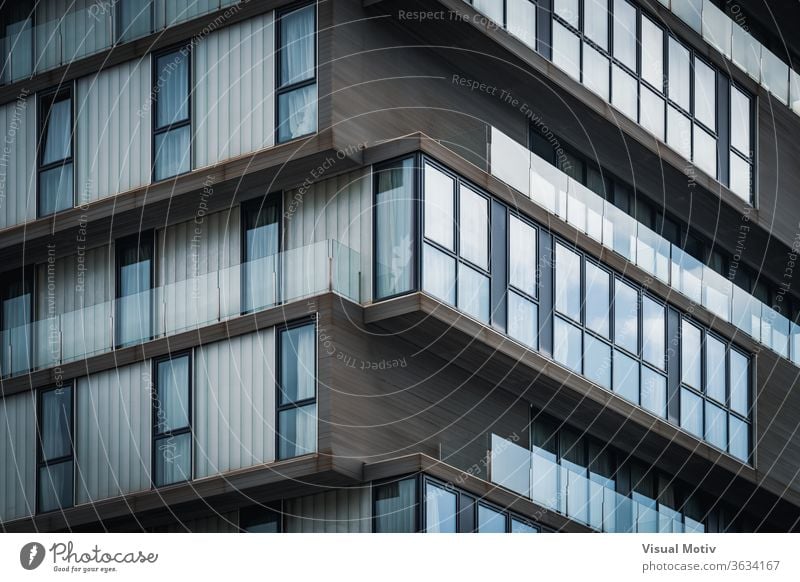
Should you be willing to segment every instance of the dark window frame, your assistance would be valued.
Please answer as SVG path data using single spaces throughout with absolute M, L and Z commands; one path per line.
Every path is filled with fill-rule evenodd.
M 507 298 L 513 293 L 521 298 L 534 304 L 538 313 L 541 308 L 540 301 L 541 294 L 540 290 L 541 278 L 539 260 L 539 251 L 541 243 L 541 227 L 536 223 L 515 209 L 507 207 L 507 234 L 505 243 L 507 264 L 505 285 Z M 520 220 L 524 225 L 534 229 L 535 244 L 537 252 L 533 255 L 534 263 L 534 288 L 536 295 L 532 296 L 526 291 L 521 290 L 511 282 L 511 224 L 512 218 Z M 525 346 L 530 349 L 539 350 L 541 345 L 540 336 L 542 330 L 537 316 L 536 327 L 536 347 Z M 511 337 L 508 332 L 508 327 L 510 320 L 510 302 L 506 300 L 506 326 L 505 335 Z M 520 341 L 512 337 L 512 341 Z
M 176 45 L 151 53 L 151 145 L 151 184 L 175 179 L 180 176 L 191 173 L 194 168 L 194 138 L 192 130 L 194 81 L 193 76 L 193 44 L 189 42 Z M 158 64 L 160 59 L 179 52 L 186 59 L 187 79 L 187 94 L 186 98 L 187 116 L 185 120 L 171 121 L 162 126 L 158 126 L 158 101 L 160 94 Z M 156 147 L 157 137 L 185 127 L 189 127 L 189 138 L 188 169 L 177 174 L 158 179 L 156 175 L 156 165 L 158 158 L 158 153 Z
M 372 533 L 390 533 L 388 532 L 377 532 L 377 526 L 379 515 L 376 506 L 377 501 L 376 496 L 376 491 L 379 487 L 409 480 L 413 480 L 414 485 L 415 499 L 413 507 L 413 522 L 412 531 L 415 533 L 422 531 L 422 507 L 423 503 L 422 498 L 424 494 L 422 487 L 422 480 L 419 473 L 412 473 L 384 479 L 376 480 L 371 483 L 371 507 L 372 511 L 371 522 Z
M 754 398 L 752 377 L 753 371 L 753 356 L 732 341 L 711 330 L 687 314 L 681 313 L 681 326 L 685 322 L 700 330 L 700 387 L 695 387 L 683 382 L 682 372 L 683 370 L 682 349 L 677 350 L 679 370 L 679 394 L 684 389 L 701 399 L 702 406 L 700 412 L 703 435 L 698 437 L 691 433 L 680 425 L 680 413 L 684 400 L 679 396 L 677 427 L 715 449 L 722 452 L 739 463 L 752 466 L 754 462 L 755 451 L 753 446 L 756 399 Z M 725 361 L 723 371 L 725 386 L 725 403 L 721 402 L 707 394 L 707 373 L 706 340 L 707 335 L 721 343 L 725 350 Z M 734 350 L 747 360 L 746 389 L 748 418 L 731 408 L 730 350 Z M 705 439 L 706 425 L 706 406 L 707 402 L 725 411 L 726 448 L 722 449 Z M 748 454 L 746 460 L 741 459 L 730 452 L 731 446 L 730 421 L 731 416 L 747 425 Z M 681 329 L 680 335 L 682 344 L 683 334 Z
M 279 106 L 280 98 L 284 94 L 313 85 L 317 83 L 319 63 L 318 54 L 318 17 L 317 0 L 294 3 L 275 12 L 275 62 L 275 114 L 274 141 L 276 145 L 287 143 L 312 135 L 318 131 L 319 113 L 317 109 L 317 127 L 314 132 L 294 137 L 281 141 L 279 137 L 280 133 L 279 128 L 281 124 L 281 114 Z M 282 70 L 281 59 L 283 50 L 281 28 L 283 18 L 294 12 L 308 7 L 314 6 L 313 14 L 314 24 L 313 22 L 314 33 L 313 37 L 314 73 L 310 78 L 303 80 L 286 84 L 281 84 Z
M 257 216 L 266 211 L 268 207 L 275 206 L 277 219 L 277 246 L 275 292 L 275 305 L 281 304 L 282 270 L 284 245 L 283 236 L 284 232 L 283 215 L 283 206 L 284 200 L 283 191 L 275 191 L 262 196 L 243 200 L 240 204 L 240 257 L 241 273 L 240 298 L 241 314 L 251 313 L 260 309 L 247 310 L 248 277 L 246 264 L 256 259 L 248 259 L 248 251 L 247 234 L 249 230 L 247 226 L 247 219 L 254 211 Z
M 36 155 L 36 218 L 50 217 L 75 207 L 76 187 L 75 157 L 76 137 L 76 130 L 75 91 L 74 82 L 69 82 L 37 94 L 36 121 L 37 132 Z M 66 100 L 70 100 L 70 156 L 54 162 L 44 163 L 45 142 L 52 108 L 55 103 Z M 67 165 L 73 165 L 73 176 L 71 188 L 72 192 L 72 203 L 62 210 L 57 210 L 47 214 L 42 214 L 41 183 L 41 177 L 43 173 L 53 169 L 62 168 Z
M 152 359 L 151 419 L 151 464 L 150 471 L 151 489 L 157 489 L 174 485 L 191 482 L 194 477 L 195 460 L 194 455 L 194 376 L 193 371 L 194 355 L 192 349 L 188 349 Z M 177 429 L 159 431 L 159 423 L 157 407 L 160 400 L 158 379 L 160 364 L 178 359 L 184 357 L 188 357 L 188 385 L 187 389 L 188 425 Z M 190 444 L 189 479 L 160 485 L 156 482 L 156 469 L 158 446 L 160 441 L 185 435 L 190 434 Z
M 396 169 L 402 169 L 402 164 L 407 160 L 413 160 L 411 169 L 413 186 L 412 208 L 411 257 L 411 284 L 409 290 L 383 296 L 378 296 L 378 276 L 377 272 L 378 242 L 378 234 L 372 237 L 372 246 L 373 266 L 371 280 L 374 301 L 383 301 L 403 296 L 419 291 L 422 283 L 422 268 L 421 254 L 423 233 L 422 229 L 423 211 L 421 192 L 423 187 L 422 183 L 423 175 L 421 169 L 422 154 L 418 153 L 413 153 L 388 160 L 374 165 L 372 169 L 372 224 L 377 226 L 378 222 L 377 208 L 378 182 L 380 172 Z
M 299 409 L 313 404 L 317 406 L 316 417 L 317 427 L 315 431 L 316 441 L 314 445 L 314 451 L 306 453 L 300 456 L 314 454 L 319 448 L 319 382 L 318 378 L 319 366 L 318 358 L 319 350 L 317 345 L 319 329 L 316 315 L 279 325 L 275 329 L 276 336 L 275 341 L 275 375 L 276 379 L 275 402 L 275 460 L 283 460 L 299 458 L 299 456 L 284 457 L 280 455 L 282 435 L 280 423 L 280 413 L 288 410 Z M 284 332 L 300 328 L 312 325 L 315 337 L 314 346 L 314 396 L 304 399 L 281 404 L 281 396 L 283 389 L 282 353 Z
M 63 386 L 50 386 L 36 390 L 36 468 L 35 491 L 35 514 L 44 514 L 56 512 L 68 508 L 75 507 L 75 445 L 76 413 L 77 393 L 75 381 L 69 381 Z M 71 413 L 69 428 L 69 436 L 70 454 L 51 459 L 45 459 L 43 449 L 43 415 L 42 411 L 43 403 L 43 394 L 66 389 L 70 389 Z M 48 511 L 42 511 L 40 507 L 41 477 L 41 470 L 51 465 L 59 465 L 72 461 L 73 498 L 70 505 Z
M 419 201 L 421 216 L 420 231 L 421 243 L 419 247 L 420 283 L 420 289 L 424 291 L 424 248 L 427 244 L 441 253 L 446 255 L 454 261 L 455 268 L 454 291 L 455 300 L 452 307 L 470 317 L 475 317 L 462 310 L 459 306 L 459 274 L 461 265 L 477 272 L 488 279 L 489 285 L 489 319 L 491 319 L 491 285 L 493 274 L 492 256 L 493 252 L 491 234 L 493 229 L 491 208 L 492 196 L 486 192 L 433 158 L 423 155 L 419 168 L 420 180 L 420 192 Z M 439 243 L 425 236 L 425 225 L 427 218 L 425 214 L 425 168 L 427 164 L 446 175 L 453 180 L 454 185 L 453 196 L 453 250 L 448 249 Z M 480 267 L 461 255 L 460 235 L 461 219 L 460 188 L 463 185 L 487 201 L 487 268 Z M 480 321 L 488 325 L 490 321 Z
M 113 347 L 123 347 L 130 344 L 121 342 L 120 335 L 119 299 L 130 295 L 121 295 L 121 254 L 128 245 L 149 245 L 151 250 L 150 269 L 150 291 L 157 287 L 156 280 L 156 252 L 157 248 L 155 231 L 143 231 L 114 240 L 114 270 L 115 284 L 114 301 L 116 305 L 114 311 L 114 331 L 112 339 Z M 156 334 L 156 304 L 151 299 L 150 328 L 150 336 L 142 341 L 147 341 L 154 338 Z

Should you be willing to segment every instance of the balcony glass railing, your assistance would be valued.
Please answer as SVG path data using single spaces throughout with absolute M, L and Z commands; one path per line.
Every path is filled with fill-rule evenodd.
M 190 330 L 252 312 L 332 291 L 355 302 L 360 301 L 360 255 L 337 241 L 327 240 L 154 288 L 148 291 L 89 306 L 0 332 L 0 374 L 9 376 L 66 363 L 151 339 Z
M 669 9 L 679 18 L 701 35 L 705 41 L 717 50 L 771 93 L 782 103 L 789 106 L 796 114 L 800 116 L 800 75 L 792 69 L 780 58 L 766 48 L 743 27 L 737 19 L 732 19 L 709 0 L 659 0 L 660 3 Z M 512 8 L 521 4 L 527 4 L 527 0 L 497 0 L 497 7 L 493 3 L 489 4 L 494 10 L 484 9 L 484 3 L 473 0 L 465 0 L 501 26 L 504 12 L 503 7 L 504 1 L 507 13 L 513 12 Z M 509 19 L 507 27 L 510 33 L 520 38 L 535 51 L 536 40 L 532 29 L 523 34 L 519 32 L 520 23 Z
M 490 146 L 491 160 L 501 160 L 499 164 L 491 164 L 491 174 L 516 188 L 549 211 L 636 265 L 655 278 L 672 287 L 719 318 L 734 325 L 740 330 L 781 356 L 800 366 L 800 327 L 772 308 L 764 304 L 749 293 L 640 223 L 632 217 L 493 127 Z M 517 160 L 517 164 L 509 164 L 507 160 Z
M 71 4 L 66 13 L 59 12 L 50 2 L 39 2 L 36 8 L 35 26 L 32 17 L 7 25 L 4 38 L 0 38 L 0 47 L 4 61 L 0 75 L 0 83 L 8 84 L 74 61 L 109 48 L 116 43 L 127 42 L 210 12 L 237 4 L 238 0 L 153 0 L 148 8 L 145 2 L 134 3 L 136 14 L 124 31 L 118 29 L 124 25 L 114 19 L 120 12 L 117 0 L 98 0 L 91 2 L 78 2 Z
M 577 465 L 558 463 L 555 456 L 540 449 L 531 451 L 497 435 L 491 437 L 491 453 L 490 476 L 491 482 L 504 487 L 545 507 L 558 512 L 597 531 L 618 533 L 655 532 L 667 533 L 704 532 L 703 524 L 676 510 L 636 492 L 626 496 L 616 491 L 610 478 L 597 474 Z

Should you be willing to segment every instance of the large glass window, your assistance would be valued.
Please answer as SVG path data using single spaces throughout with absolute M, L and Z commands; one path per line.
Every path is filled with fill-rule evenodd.
M 613 351 L 613 391 L 631 402 L 639 404 L 639 365 L 637 361 L 617 349 Z
M 478 533 L 506 533 L 506 516 L 501 512 L 482 504 L 478 504 Z
M 616 345 L 624 348 L 634 354 L 638 354 L 638 334 L 639 330 L 638 323 L 638 293 L 636 289 L 616 278 L 615 283 L 614 312 L 614 340 Z
M 509 219 L 509 283 L 518 290 L 532 297 L 536 297 L 536 260 L 537 254 L 536 229 L 528 223 L 515 216 L 511 215 Z
M 280 199 L 276 196 L 268 196 L 242 204 L 241 211 L 242 228 L 244 232 L 242 254 L 243 298 L 243 312 L 249 312 L 273 305 L 278 301 L 279 278 L 278 258 L 280 239 Z
M 39 512 L 55 511 L 71 507 L 73 503 L 73 429 L 74 425 L 73 408 L 73 387 L 69 385 L 45 390 L 39 391 L 38 426 L 38 461 L 37 488 L 38 496 L 37 503 Z
M 749 397 L 750 385 L 749 359 L 739 351 L 705 330 L 683 319 L 681 337 L 681 370 L 682 386 L 680 396 L 681 427 L 744 462 L 749 462 L 750 444 Z
M 609 0 L 584 0 L 584 31 L 587 37 L 602 49 L 608 49 L 608 25 L 609 15 L 608 4 Z
M 279 372 L 277 412 L 278 416 L 278 459 L 286 459 L 314 452 L 317 448 L 316 366 L 316 330 L 314 323 L 289 327 L 279 332 L 278 351 Z
M 731 123 L 730 178 L 729 183 L 730 189 L 744 200 L 750 203 L 751 199 L 753 170 L 752 121 L 753 116 L 751 98 L 735 86 L 731 84 Z
M 506 6 L 507 14 L 507 27 L 509 32 L 522 40 L 529 47 L 536 49 L 536 16 L 537 4 L 532 0 L 507 0 Z M 497 4 L 491 0 L 484 0 L 484 3 Z
M 637 68 L 637 12 L 635 7 L 626 0 L 614 0 L 613 54 L 616 59 L 630 70 L 635 72 Z
M 416 498 L 417 482 L 416 478 L 410 478 L 374 486 L 374 524 L 376 533 L 410 533 L 416 531 L 416 519 L 417 503 Z
M 560 244 L 556 244 L 555 263 L 555 306 L 556 310 L 577 322 L 581 322 L 581 256 Z
M 153 30 L 153 18 L 154 0 L 119 0 L 111 6 L 116 6 L 115 35 L 118 41 L 125 42 L 150 34 Z
M 586 327 L 606 338 L 610 338 L 610 284 L 611 276 L 608 272 L 591 262 L 585 261 L 585 274 L 586 296 L 589 300 L 585 302 L 586 322 Z
M 691 110 L 690 94 L 691 82 L 691 55 L 689 51 L 675 39 L 670 36 L 668 48 L 669 76 L 668 94 L 671 101 L 687 112 Z
M 664 66 L 664 33 L 662 29 L 647 17 L 642 16 L 641 21 L 641 74 L 643 79 L 659 92 L 663 91 L 664 75 L 663 64 Z
M 284 142 L 316 132 L 317 126 L 316 43 L 316 4 L 312 3 L 304 7 L 277 14 L 278 25 L 277 44 L 276 50 L 278 57 L 277 92 L 277 110 L 276 114 L 277 132 L 277 142 Z
M 714 69 L 695 57 L 694 66 L 694 96 L 695 118 L 712 130 L 716 130 L 716 104 L 717 100 L 716 91 L 716 75 Z
M 33 285 L 32 270 L 26 269 L 3 274 L 0 284 L 2 307 L 0 314 L 0 371 L 3 377 L 31 369 L 33 361 L 32 354 L 33 330 L 32 322 L 33 318 Z
M 50 94 L 39 96 L 39 117 L 40 123 L 38 157 L 38 216 L 46 216 L 74 206 L 73 145 L 73 111 L 71 90 L 67 88 Z
M 425 487 L 425 516 L 426 532 L 431 533 L 457 533 L 457 501 L 456 494 L 430 482 L 426 482 Z
M 153 180 L 158 181 L 188 172 L 191 168 L 191 109 L 190 104 L 191 76 L 190 51 L 188 46 L 154 57 L 153 82 L 153 93 L 155 101 L 155 109 L 153 117 Z
M 424 213 L 423 290 L 481 321 L 488 322 L 490 315 L 489 240 L 489 199 L 444 170 L 426 162 L 424 166 Z
M 191 366 L 191 358 L 189 353 L 155 361 L 153 405 L 153 484 L 157 487 L 190 480 L 192 475 L 192 459 Z
M 554 318 L 554 341 L 553 356 L 555 360 L 576 373 L 581 373 L 582 369 L 582 332 L 578 327 L 559 317 Z
M 375 189 L 376 193 L 375 208 L 376 231 L 375 292 L 377 298 L 384 298 L 410 291 L 414 285 L 414 211 L 415 205 L 414 160 L 409 158 L 385 168 L 378 168 L 375 173 Z
M 152 292 L 154 272 L 154 263 L 153 232 L 147 232 L 116 241 L 117 272 L 116 329 L 117 346 L 123 346 L 150 339 L 152 335 L 153 321 L 153 303 Z
M 666 333 L 665 320 L 665 309 L 663 305 L 646 296 L 642 297 L 642 319 L 643 323 L 642 354 L 644 360 L 662 370 L 665 369 Z

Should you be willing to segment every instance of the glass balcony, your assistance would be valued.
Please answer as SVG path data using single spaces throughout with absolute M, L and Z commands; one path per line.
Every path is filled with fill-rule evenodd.
M 236 4 L 238 0 L 144 0 L 132 3 L 133 19 L 125 31 L 117 30 L 119 23 L 114 21 L 118 6 L 115 0 L 98 0 L 94 2 L 72 3 L 65 14 L 41 2 L 36 8 L 35 23 L 32 16 L 24 20 L 6 25 L 5 38 L 0 38 L 0 48 L 4 60 L 0 77 L 0 84 L 8 84 L 91 55 L 111 47 L 117 42 L 127 42 L 190 19 Z
M 613 533 L 666 533 L 703 532 L 703 526 L 677 510 L 637 493 L 626 496 L 616 491 L 612 480 L 592 472 L 583 467 L 562 460 L 561 465 L 557 461 L 555 455 L 539 449 L 533 451 L 492 433 L 490 475 L 491 482 L 506 488 L 543 506 L 598 531 Z
M 71 362 L 158 337 L 162 337 L 202 327 L 220 321 L 331 291 L 355 302 L 360 302 L 360 254 L 336 241 L 326 240 L 246 263 L 236 265 L 151 289 L 147 291 L 89 306 L 0 332 L 0 374 L 5 377 Z
M 800 334 L 795 325 L 779 312 L 764 304 L 749 293 L 668 241 L 589 189 L 569 177 L 554 166 L 507 137 L 498 138 L 502 133 L 492 128 L 491 160 L 523 160 L 523 152 L 528 156 L 527 169 L 530 176 L 529 184 L 530 199 L 584 233 L 638 266 L 651 275 L 680 292 L 693 302 L 701 305 L 718 318 L 731 323 L 743 332 L 800 367 Z M 504 163 L 502 176 L 520 175 L 520 170 L 512 170 Z M 499 179 L 504 180 L 491 166 L 490 171 Z

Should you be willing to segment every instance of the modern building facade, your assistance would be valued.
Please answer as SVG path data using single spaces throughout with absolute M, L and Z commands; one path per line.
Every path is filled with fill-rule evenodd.
M 718 0 L 420 0 L 408 1 L 42 0 L 11 3 L 0 11 L 2 41 L 0 195 L 0 386 L 0 522 L 4 531 L 660 532 L 797 531 L 800 521 L 800 291 L 794 279 L 800 236 L 799 172 L 800 80 L 793 67 L 800 45 L 774 26 L 800 17 L 791 2 L 769 2 L 774 20 L 757 8 Z

